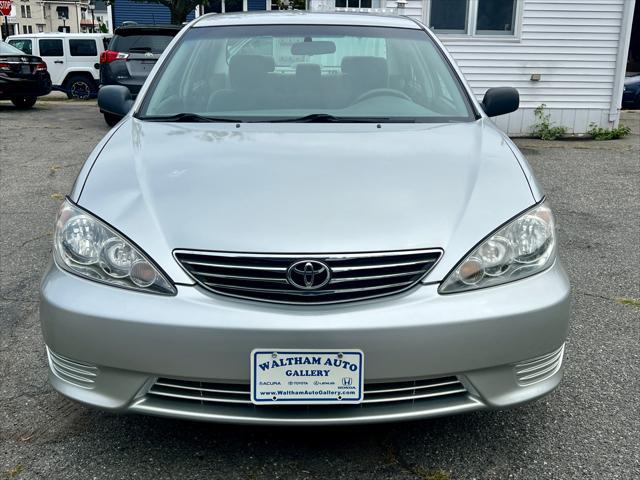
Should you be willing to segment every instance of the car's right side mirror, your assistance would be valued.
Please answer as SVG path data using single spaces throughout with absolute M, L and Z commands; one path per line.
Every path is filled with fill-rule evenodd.
M 120 85 L 108 85 L 100 88 L 98 95 L 98 105 L 101 112 L 123 117 L 127 114 L 134 104 L 134 101 L 128 88 Z
M 512 87 L 495 87 L 487 90 L 483 99 L 482 104 L 485 113 L 490 117 L 506 114 L 517 110 L 519 106 L 519 94 L 518 90 Z

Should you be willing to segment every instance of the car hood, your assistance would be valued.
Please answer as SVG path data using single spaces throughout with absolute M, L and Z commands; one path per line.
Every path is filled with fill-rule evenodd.
M 153 258 L 177 282 L 192 283 L 172 257 L 173 249 L 274 253 L 337 253 L 398 250 L 422 248 L 441 248 L 446 252 L 428 280 L 439 281 L 474 245 L 494 229 L 535 202 L 531 189 L 507 138 L 487 120 L 465 123 L 439 124 L 270 124 L 156 123 L 127 118 L 104 145 L 84 183 L 78 203 L 125 234 Z

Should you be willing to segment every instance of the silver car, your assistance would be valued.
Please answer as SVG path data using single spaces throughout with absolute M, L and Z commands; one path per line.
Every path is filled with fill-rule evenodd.
M 52 263 L 42 281 L 40 313 L 53 387 L 65 396 L 99 408 L 201 420 L 271 424 L 360 423 L 411 419 L 514 406 L 549 394 L 560 382 L 569 314 L 569 280 L 558 258 L 554 217 L 521 152 L 488 118 L 518 109 L 518 92 L 508 87 L 488 89 L 482 103 L 477 102 L 455 64 L 434 35 L 420 23 L 404 17 L 290 12 L 259 15 L 204 15 L 183 29 L 163 54 L 134 103 L 126 87 L 110 86 L 100 89 L 100 110 L 125 117 L 90 154 L 57 218 Z

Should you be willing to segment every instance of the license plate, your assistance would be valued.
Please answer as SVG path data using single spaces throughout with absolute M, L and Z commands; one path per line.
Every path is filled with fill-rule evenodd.
M 323 350 L 257 349 L 251 352 L 251 399 L 254 404 L 320 404 L 361 403 L 363 394 L 363 352 L 359 350 Z
M 21 73 L 27 74 L 31 73 L 31 69 L 30 66 L 26 65 L 22 65 L 21 68 Z

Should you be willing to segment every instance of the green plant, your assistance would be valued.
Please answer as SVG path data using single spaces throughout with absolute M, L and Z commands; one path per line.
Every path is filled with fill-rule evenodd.
M 630 127 L 620 124 L 617 128 L 607 129 L 599 127 L 595 123 L 591 123 L 590 128 L 587 133 L 591 135 L 594 140 L 611 140 L 620 138 L 627 135 L 631 132 Z
M 567 128 L 563 126 L 554 126 L 550 119 L 550 114 L 545 112 L 546 104 L 542 104 L 536 108 L 534 112 L 537 121 L 533 126 L 532 131 L 532 135 L 543 140 L 554 140 L 567 133 Z

